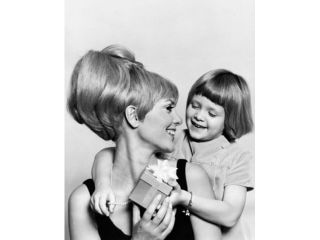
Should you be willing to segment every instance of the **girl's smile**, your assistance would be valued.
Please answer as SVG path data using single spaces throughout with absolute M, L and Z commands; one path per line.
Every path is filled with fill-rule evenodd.
M 223 107 L 211 101 L 207 98 L 203 96 L 199 95 L 195 95 L 192 99 L 190 103 L 187 108 L 186 115 L 186 123 L 189 130 L 189 133 L 192 138 L 197 141 L 209 141 L 218 137 L 222 134 L 224 127 L 225 112 Z

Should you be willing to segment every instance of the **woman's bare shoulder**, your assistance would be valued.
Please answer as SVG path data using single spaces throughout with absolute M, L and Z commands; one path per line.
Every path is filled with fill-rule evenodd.
M 113 158 L 115 150 L 115 147 L 107 147 L 109 148 L 104 148 L 98 152 L 95 156 L 95 159 L 106 158 L 104 157 L 109 157 L 109 156 Z
M 82 184 L 76 188 L 71 194 L 69 198 L 69 207 L 70 211 L 76 210 L 74 211 L 76 211 L 80 209 L 85 209 L 89 206 L 90 200 L 90 194 L 87 188 L 84 184 Z

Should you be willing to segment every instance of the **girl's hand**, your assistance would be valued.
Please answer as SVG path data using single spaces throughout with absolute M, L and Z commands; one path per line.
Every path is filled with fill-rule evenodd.
M 146 210 L 144 214 L 138 223 L 134 226 L 133 230 L 132 239 L 135 240 L 161 240 L 165 239 L 170 232 L 171 232 L 174 225 L 175 220 L 175 216 L 176 210 L 172 210 L 172 205 L 168 196 L 164 201 L 159 209 L 160 200 L 160 196 L 157 196 L 151 203 Z M 134 211 L 134 215 L 133 218 L 137 218 L 139 215 L 139 213 Z M 155 210 L 160 209 L 157 211 Z
M 111 203 L 116 201 L 115 200 L 115 196 L 111 188 L 107 185 L 97 184 L 97 187 L 96 187 L 94 192 L 91 197 L 90 202 L 90 207 L 95 211 L 102 215 L 104 215 L 108 216 L 113 212 L 115 205 Z
M 189 201 L 190 195 L 191 194 L 186 191 L 181 189 L 180 185 L 175 181 L 172 181 L 168 183 L 173 187 L 173 189 L 170 195 L 170 200 L 173 206 L 174 207 L 178 205 L 188 206 L 187 205 Z

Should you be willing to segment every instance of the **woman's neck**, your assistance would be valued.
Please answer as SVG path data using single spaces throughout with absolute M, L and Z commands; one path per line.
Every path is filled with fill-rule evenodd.
M 118 191 L 121 195 L 129 195 L 129 194 L 136 184 L 141 174 L 144 170 L 147 165 L 154 154 L 150 149 L 142 147 L 139 141 L 134 141 L 129 138 L 125 137 L 126 138 L 121 138 L 117 141 L 116 146 L 114 162 L 112 172 L 112 182 L 111 184 L 113 189 Z

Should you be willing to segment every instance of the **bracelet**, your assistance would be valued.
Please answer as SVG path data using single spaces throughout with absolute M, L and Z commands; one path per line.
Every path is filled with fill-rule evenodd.
M 190 199 L 188 204 L 187 207 L 189 210 L 192 206 L 192 199 L 193 195 L 192 191 L 188 192 L 190 193 Z
M 186 209 L 185 212 L 184 212 L 186 216 L 190 216 L 190 211 L 189 211 L 192 206 L 192 197 L 193 195 L 191 191 L 190 192 L 188 191 L 190 193 L 190 197 L 187 207 L 186 205 Z

